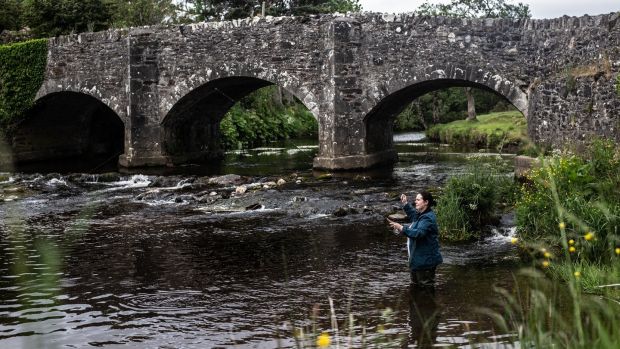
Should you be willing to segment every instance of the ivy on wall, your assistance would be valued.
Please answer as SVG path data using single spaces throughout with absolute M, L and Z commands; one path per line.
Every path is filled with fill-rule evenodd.
M 45 70 L 47 62 L 47 39 L 37 39 L 28 41 L 5 45 L 0 45 L 0 126 L 5 126 L 10 122 L 18 120 L 32 105 L 37 92 L 43 82 Z

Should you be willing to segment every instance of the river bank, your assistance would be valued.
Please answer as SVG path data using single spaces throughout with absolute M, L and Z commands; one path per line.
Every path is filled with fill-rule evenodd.
M 516 111 L 496 112 L 482 115 L 478 115 L 476 121 L 460 120 L 455 121 L 445 124 L 439 124 L 431 126 L 426 132 L 427 137 L 432 141 L 462 146 L 467 146 L 475 148 L 490 148 L 511 153 L 523 152 L 523 149 L 531 144 L 527 138 L 527 128 L 526 121 L 522 114 Z

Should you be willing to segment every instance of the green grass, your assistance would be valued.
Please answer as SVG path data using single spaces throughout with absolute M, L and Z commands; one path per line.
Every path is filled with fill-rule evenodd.
M 503 149 L 508 146 L 520 146 L 528 143 L 527 138 L 527 127 L 525 117 L 517 110 L 513 111 L 497 112 L 477 116 L 477 121 L 458 120 L 447 124 L 441 124 L 435 125 L 428 129 L 426 133 L 430 139 L 450 144 Z

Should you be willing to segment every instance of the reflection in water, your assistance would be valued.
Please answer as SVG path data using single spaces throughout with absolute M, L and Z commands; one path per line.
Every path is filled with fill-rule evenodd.
M 435 295 L 410 290 L 405 245 L 385 225 L 383 216 L 398 209 L 398 194 L 442 184 L 447 176 L 463 169 L 464 155 L 430 162 L 415 156 L 403 156 L 390 175 L 318 179 L 312 176 L 310 156 L 288 161 L 262 150 L 250 158 L 265 158 L 265 162 L 247 162 L 246 174 L 261 168 L 260 175 L 247 180 L 262 185 L 241 195 L 233 195 L 235 186 L 214 186 L 194 175 L 171 176 L 71 175 L 26 175 L 15 172 L 0 182 L 0 320 L 0 348 L 77 347 L 172 347 L 199 348 L 237 345 L 262 348 L 295 347 L 295 341 L 289 328 L 310 326 L 314 305 L 322 305 L 314 321 L 318 331 L 333 328 L 326 299 L 333 298 L 338 324 L 344 324 L 352 314 L 358 321 L 354 343 L 361 343 L 362 327 L 366 329 L 369 341 L 379 339 L 382 309 L 394 309 L 387 332 L 409 344 L 472 344 L 497 341 L 491 321 L 475 313 L 472 308 L 489 305 L 493 286 L 511 287 L 515 256 L 509 241 L 511 231 L 500 231 L 484 242 L 466 245 L 442 246 L 445 262 L 438 270 Z M 287 176 L 287 185 L 262 189 L 272 174 Z M 244 208 L 258 203 L 265 208 L 246 212 Z M 244 165 L 241 159 L 227 172 Z M 291 158 L 281 149 L 279 157 Z
M 409 294 L 409 323 L 410 327 L 409 342 L 415 344 L 419 347 L 431 347 L 436 342 L 437 332 L 437 328 L 441 315 L 441 309 L 437 302 L 435 292 L 435 287 L 426 287 L 410 285 Z

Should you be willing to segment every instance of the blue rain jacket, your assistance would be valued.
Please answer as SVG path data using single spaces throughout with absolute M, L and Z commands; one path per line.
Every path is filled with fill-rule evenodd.
M 435 214 L 430 207 L 425 212 L 420 213 L 408 202 L 403 208 L 408 217 L 412 223 L 409 225 L 403 225 L 402 233 L 408 237 L 407 245 L 409 256 L 409 265 L 411 270 L 420 270 L 431 269 L 444 262 L 439 249 L 438 234 L 438 227 Z

